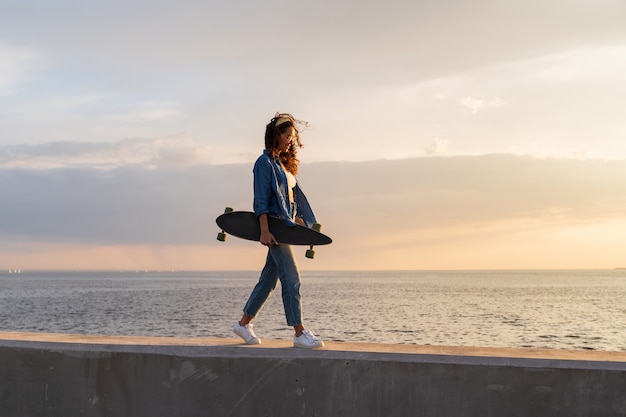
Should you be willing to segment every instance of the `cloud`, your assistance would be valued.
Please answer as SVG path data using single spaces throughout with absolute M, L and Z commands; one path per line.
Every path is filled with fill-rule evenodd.
M 0 5 L 0 37 L 13 45 L 24 45 L 38 57 L 36 70 L 28 74 L 28 83 L 10 83 L 15 94 L 2 99 L 2 142 L 15 144 L 68 141 L 118 141 L 124 138 L 155 138 L 182 133 L 213 146 L 221 161 L 242 162 L 241 154 L 257 147 L 260 127 L 275 110 L 288 110 L 311 121 L 316 130 L 311 132 L 311 160 L 366 160 L 379 157 L 394 158 L 422 154 L 434 137 L 447 137 L 458 154 L 502 153 L 513 146 L 523 149 L 527 140 L 536 140 L 555 150 L 554 154 L 569 154 L 573 148 L 589 148 L 591 157 L 624 156 L 623 77 L 624 5 L 614 0 L 588 2 L 552 1 L 509 2 L 444 0 L 436 3 L 397 1 L 290 2 L 275 0 L 263 3 L 226 3 L 186 0 L 181 3 L 137 1 L 129 8 L 128 2 L 112 0 L 105 6 L 62 0 L 55 2 L 39 2 L 37 9 Z M 306 16 L 271 25 L 276 11 L 288 9 L 292 16 Z M 383 137 L 393 138 L 393 144 L 379 140 Z
M 25 79 L 25 74 L 31 70 L 37 61 L 38 55 L 36 52 L 30 49 L 0 43 L 0 96 L 12 93 L 17 86 Z
M 30 145 L 12 145 L 0 147 L 0 168 L 15 167 L 34 169 L 45 169 L 67 167 L 89 167 L 99 169 L 110 169 L 121 166 L 134 165 L 145 167 L 159 167 L 197 165 L 211 163 L 211 146 L 199 146 L 195 141 L 184 135 L 169 137 L 151 140 L 147 139 L 131 139 L 114 142 L 53 142 Z
M 465 96 L 458 99 L 459 104 L 463 107 L 467 109 L 472 113 L 475 114 L 482 108 L 483 108 L 483 100 L 477 99 L 470 97 Z
M 155 108 L 153 109 L 147 109 L 143 111 L 130 113 L 125 115 L 121 120 L 133 121 L 140 120 L 153 122 L 154 121 L 166 120 L 170 119 L 178 119 L 182 116 L 180 112 L 176 110 L 167 108 Z
M 486 155 L 480 156 L 415 158 L 401 161 L 320 164 L 312 175 L 318 180 L 312 186 L 305 184 L 326 231 L 336 238 L 333 247 L 325 257 L 331 257 L 336 266 L 344 262 L 355 268 L 437 268 L 466 267 L 491 268 L 497 267 L 520 268 L 597 265 L 598 251 L 606 250 L 605 267 L 618 260 L 612 243 L 605 248 L 602 239 L 584 242 L 563 240 L 564 231 L 599 225 L 605 230 L 625 222 L 626 217 L 626 161 L 543 159 L 519 156 Z M 613 232 L 625 241 L 618 228 Z
M 529 74 L 542 82 L 569 83 L 591 82 L 605 80 L 612 80 L 616 82 L 626 82 L 626 46 L 618 44 L 608 45 L 592 48 L 588 46 L 578 48 L 549 55 L 544 57 L 528 60 L 526 63 L 531 70 Z
M 626 161 L 546 159 L 506 155 L 490 155 L 470 157 L 430 157 L 360 162 L 329 162 L 302 164 L 299 180 L 325 230 L 334 240 L 332 247 L 319 247 L 316 263 L 302 263 L 304 269 L 357 269 L 611 267 L 623 260 L 624 235 L 623 226 L 626 222 Z M 8 267 L 33 268 L 106 268 L 135 267 L 139 268 L 254 269 L 261 266 L 264 254 L 258 244 L 233 238 L 223 245 L 214 240 L 218 229 L 213 219 L 227 206 L 250 211 L 252 204 L 252 164 L 154 167 L 127 166 L 106 170 L 82 167 L 47 169 L 0 168 L 0 253 L 0 261 Z M 304 249 L 296 248 L 296 256 L 303 256 Z
M 487 108 L 495 108 L 504 106 L 504 102 L 500 97 L 496 97 L 489 100 L 479 99 L 467 96 L 458 98 L 458 103 L 464 108 L 465 108 L 475 115 L 480 110 Z
M 420 246 L 487 232 L 511 235 L 525 231 L 567 227 L 576 224 L 591 224 L 613 218 L 622 220 L 626 211 L 626 161 L 617 161 L 536 159 L 527 157 L 493 155 L 477 157 L 436 157 L 354 163 L 325 163 L 303 164 L 299 180 L 326 231 L 332 234 L 341 249 L 359 253 L 359 248 L 375 247 L 381 240 L 394 245 Z M 139 167 L 122 167 L 106 171 L 84 167 L 42 170 L 7 168 L 0 170 L 0 189 L 4 190 L 0 204 L 0 240 L 57 242 L 95 244 L 122 244 L 189 245 L 213 243 L 214 219 L 226 205 L 248 211 L 252 204 L 252 183 L 251 164 L 224 165 L 173 166 L 150 169 Z
M 129 94 L 114 93 L 102 91 L 98 92 L 94 90 L 90 94 L 67 92 L 58 92 L 49 97 L 42 97 L 42 101 L 38 104 L 40 112 L 61 117 L 65 114 L 69 115 L 77 113 L 86 114 L 108 122 L 141 124 L 147 122 L 151 123 L 160 122 L 174 122 L 181 121 L 184 117 L 177 103 L 171 101 L 146 99 Z
M 46 170 L 0 169 L 0 187 L 3 191 L 3 197 L 0 201 L 0 212 L 4 213 L 0 221 L 0 240 L 19 242 L 25 241 L 58 242 L 81 244 L 143 244 L 166 245 L 206 243 L 213 220 L 206 214 L 220 212 L 227 204 L 242 208 L 241 195 L 249 194 L 241 191 L 250 189 L 250 172 L 234 166 L 201 166 L 197 167 L 151 169 L 135 167 L 126 167 L 105 171 L 82 167 Z
M 443 153 L 446 149 L 449 143 L 449 141 L 445 139 L 437 138 L 427 147 L 426 146 L 425 152 L 429 155 L 437 155 Z

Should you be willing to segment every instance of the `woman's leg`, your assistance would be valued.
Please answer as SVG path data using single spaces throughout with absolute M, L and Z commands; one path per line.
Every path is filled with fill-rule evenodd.
M 270 248 L 270 253 L 272 256 L 278 272 L 278 276 L 281 282 L 282 296 L 283 303 L 287 324 L 294 327 L 296 334 L 301 333 L 303 328 L 302 313 L 302 308 L 300 291 L 301 281 L 295 257 L 291 245 L 279 244 Z
M 271 247 L 267 256 L 265 265 L 261 273 L 259 280 L 252 291 L 248 300 L 244 307 L 242 319 L 239 324 L 243 326 L 251 322 L 256 317 L 275 288 L 276 284 L 278 281 L 278 270 L 274 258 L 271 254 Z
M 295 332 L 294 341 L 294 347 L 307 348 L 320 348 L 324 346 L 323 341 L 309 330 L 305 330 L 302 319 L 302 308 L 300 292 L 301 281 L 300 276 L 294 255 L 291 246 L 278 244 L 270 250 L 278 269 L 278 273 L 281 283 L 283 303 L 287 320 L 287 324 L 294 327 Z

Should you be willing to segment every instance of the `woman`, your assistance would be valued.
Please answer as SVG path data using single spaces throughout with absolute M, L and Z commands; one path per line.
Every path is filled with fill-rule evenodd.
M 254 164 L 254 211 L 259 220 L 261 230 L 260 243 L 268 247 L 267 259 L 258 282 L 254 288 L 244 308 L 241 320 L 234 325 L 234 332 L 248 344 L 260 344 L 260 339 L 254 334 L 252 321 L 257 315 L 274 289 L 278 280 L 281 280 L 282 297 L 287 324 L 295 329 L 294 347 L 313 348 L 324 347 L 323 341 L 303 326 L 300 290 L 300 277 L 294 254 L 290 245 L 282 244 L 275 239 L 268 227 L 268 216 L 277 217 L 292 226 L 299 224 L 311 227 L 316 221 L 312 210 L 295 177 L 298 172 L 297 148 L 302 146 L 296 124 L 307 124 L 297 120 L 289 114 L 277 113 L 266 126 L 265 139 L 265 150 Z

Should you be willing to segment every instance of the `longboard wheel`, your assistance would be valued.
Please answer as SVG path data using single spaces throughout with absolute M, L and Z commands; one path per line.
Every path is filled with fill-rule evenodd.
M 226 234 L 223 230 L 217 234 L 217 240 L 221 242 L 225 242 L 226 240 Z M 230 207 L 225 207 L 224 213 L 229 213 L 234 211 L 234 209 Z
M 309 246 L 311 247 L 306 251 L 305 257 L 310 259 L 314 259 L 315 253 L 314 249 L 313 251 L 313 246 Z M 311 228 L 317 232 L 321 232 L 321 224 L 317 223 L 314 223 Z

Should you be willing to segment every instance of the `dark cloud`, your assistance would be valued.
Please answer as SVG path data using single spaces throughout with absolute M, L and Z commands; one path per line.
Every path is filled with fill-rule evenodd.
M 555 215 L 561 222 L 594 221 L 626 216 L 626 161 L 562 160 L 499 155 L 472 157 L 422 158 L 393 161 L 383 161 L 304 164 L 301 169 L 300 181 L 325 229 L 337 239 L 355 241 L 368 236 L 453 226 L 474 225 L 493 221 L 526 218 L 549 222 Z M 38 241 L 107 244 L 195 244 L 213 241 L 215 229 L 214 219 L 227 204 L 248 211 L 252 204 L 252 164 L 153 169 L 130 167 L 108 170 L 73 168 L 45 170 L 0 169 L 0 235 L 2 240 L 16 239 Z
M 58 242 L 114 244 L 119 243 L 142 243 L 165 244 L 198 243 L 207 241 L 206 231 L 213 225 L 214 213 L 221 211 L 226 204 L 244 205 L 241 201 L 252 187 L 249 175 L 242 175 L 246 170 L 238 166 L 208 166 L 200 168 L 151 170 L 143 168 L 121 168 L 108 171 L 84 168 L 45 170 L 32 170 L 10 169 L 0 170 L 0 188 L 4 196 L 0 201 L 0 233 L 6 237 Z

